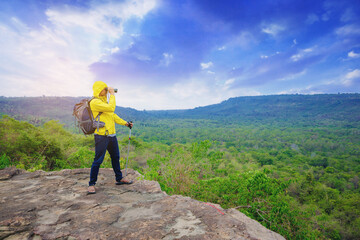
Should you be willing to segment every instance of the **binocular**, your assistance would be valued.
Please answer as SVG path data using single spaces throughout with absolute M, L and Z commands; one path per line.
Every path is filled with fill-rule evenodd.
M 114 88 L 114 92 L 117 93 L 118 91 L 118 89 L 116 88 Z M 105 90 L 108 91 L 108 88 L 106 86 Z

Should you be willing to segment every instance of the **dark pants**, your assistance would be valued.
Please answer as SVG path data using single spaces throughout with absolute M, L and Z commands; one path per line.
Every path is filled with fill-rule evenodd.
M 120 155 L 119 151 L 118 142 L 116 136 L 112 137 L 110 137 L 99 135 L 94 135 L 95 139 L 95 156 L 94 161 L 91 168 L 89 186 L 92 186 L 96 184 L 98 174 L 100 166 L 103 161 L 105 156 L 106 150 L 109 152 L 111 159 L 113 169 L 115 174 L 116 180 L 118 182 L 122 179 L 122 175 L 120 167 L 120 161 L 119 163 Z

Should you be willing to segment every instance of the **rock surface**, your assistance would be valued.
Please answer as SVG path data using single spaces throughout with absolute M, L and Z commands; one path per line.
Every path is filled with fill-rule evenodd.
M 141 175 L 134 170 L 128 169 L 128 178 L 136 181 L 131 185 L 114 185 L 114 174 L 112 169 L 101 169 L 99 175 L 96 194 L 87 195 L 87 186 L 89 178 L 89 169 L 64 170 L 57 172 L 28 172 L 12 168 L 0 170 L 0 239 L 120 239 L 254 239 L 285 239 L 281 236 L 267 229 L 260 224 L 234 209 L 225 210 L 214 204 L 201 202 L 187 197 L 179 196 L 170 196 L 163 192 L 157 182 L 141 180 Z

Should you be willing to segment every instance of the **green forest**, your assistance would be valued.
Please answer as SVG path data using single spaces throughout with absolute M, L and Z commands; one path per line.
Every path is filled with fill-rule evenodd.
M 187 110 L 157 111 L 138 111 L 133 109 L 117 107 L 116 113 L 125 120 L 133 120 L 134 124 L 130 149 L 129 166 L 144 175 L 145 179 L 158 181 L 164 191 L 170 194 L 178 194 L 200 200 L 219 204 L 224 208 L 235 208 L 288 239 L 360 239 L 360 95 L 356 94 L 335 94 L 331 95 L 287 95 L 233 98 L 219 104 Z M 2 116 L 0 120 L 0 169 L 13 166 L 31 171 L 41 170 L 50 171 L 71 168 L 90 168 L 94 155 L 94 140 L 92 136 L 84 136 L 75 129 L 71 116 L 73 104 L 80 98 L 41 97 L 39 98 L 0 98 Z M 121 154 L 121 167 L 125 166 L 129 130 L 122 126 L 117 126 L 117 133 Z M 102 167 L 107 168 L 112 166 L 107 154 Z M 26 110 L 22 110 L 26 103 Z

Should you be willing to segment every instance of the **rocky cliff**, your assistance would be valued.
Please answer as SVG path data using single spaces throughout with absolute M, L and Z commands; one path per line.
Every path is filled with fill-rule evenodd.
M 187 197 L 179 196 L 170 196 L 161 191 L 159 184 L 153 181 L 140 180 L 142 175 L 132 170 L 128 170 L 128 178 L 135 180 L 134 184 L 118 186 L 114 184 L 114 175 L 112 169 L 101 169 L 97 186 L 97 194 L 87 195 L 87 186 L 89 175 L 89 169 L 64 170 L 57 172 L 28 172 L 12 168 L 0 170 L 0 239 L 143 239 L 285 239 L 281 236 L 267 229 L 260 224 L 234 209 L 223 209 L 215 204 L 201 202 Z

